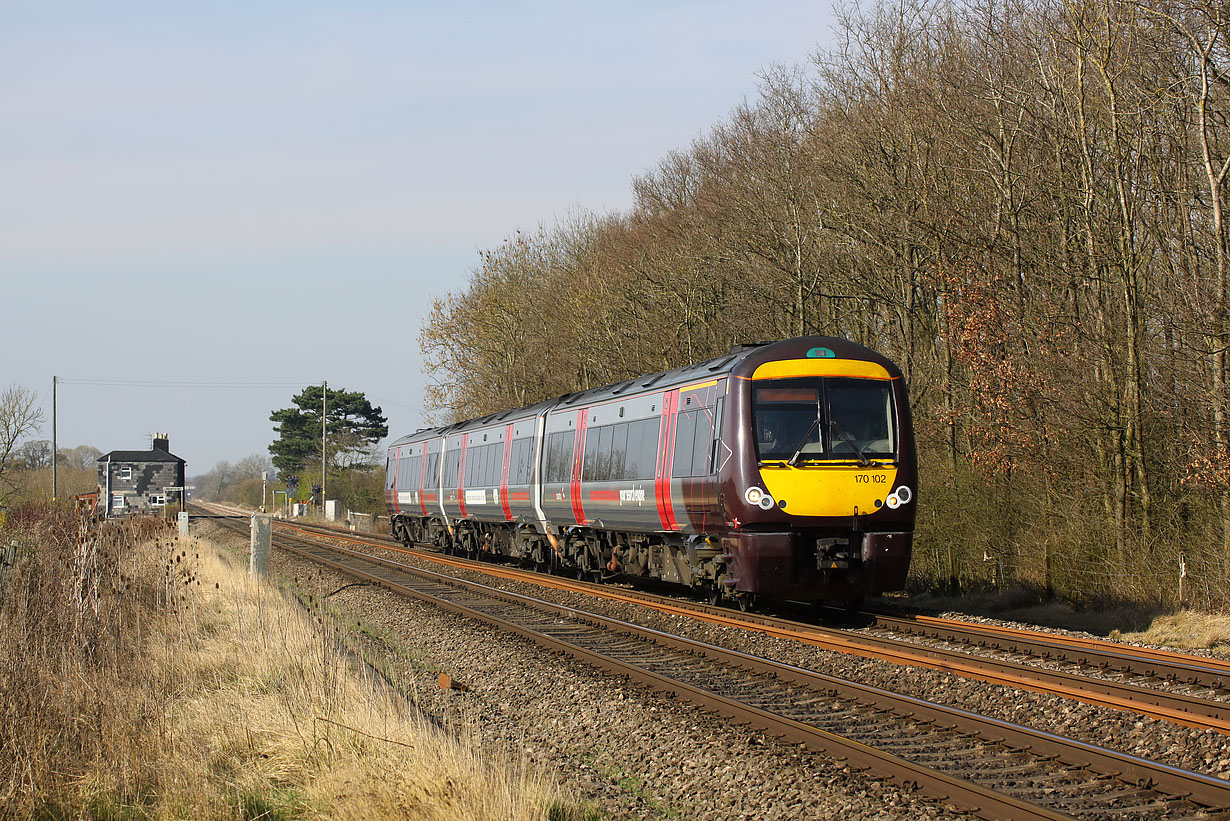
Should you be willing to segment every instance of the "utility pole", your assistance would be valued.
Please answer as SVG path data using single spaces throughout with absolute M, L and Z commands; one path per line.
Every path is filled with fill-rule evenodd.
M 57 391 L 58 377 L 53 374 L 52 428 L 52 445 L 51 449 L 53 490 L 52 497 L 53 503 L 57 501 L 58 493 L 57 470 L 58 455 L 57 448 Z
M 321 493 L 321 509 L 323 512 L 325 500 L 327 493 L 326 486 L 327 432 L 327 380 L 322 381 L 322 470 Z

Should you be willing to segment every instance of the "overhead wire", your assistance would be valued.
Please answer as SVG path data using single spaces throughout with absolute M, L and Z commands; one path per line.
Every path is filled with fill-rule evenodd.
M 66 384 L 114 387 L 194 388 L 226 388 L 249 389 L 293 388 L 316 384 L 316 382 L 301 381 L 297 382 L 241 382 L 219 381 L 171 381 L 137 380 L 80 379 L 59 377 L 59 383 Z

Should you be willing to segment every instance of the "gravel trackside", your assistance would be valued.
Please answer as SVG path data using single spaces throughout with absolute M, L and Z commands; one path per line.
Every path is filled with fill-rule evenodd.
M 849 769 L 840 762 L 739 727 L 567 658 L 555 656 L 522 640 L 372 586 L 357 586 L 339 573 L 275 550 L 271 566 L 275 577 L 309 595 L 325 599 L 344 617 L 360 621 L 363 629 L 353 636 L 359 649 L 430 716 L 475 734 L 494 757 L 527 762 L 571 787 L 580 799 L 610 818 L 789 819 L 933 819 L 967 817 L 888 782 Z M 246 551 L 247 538 L 203 522 L 201 536 Z M 436 681 L 443 672 L 468 690 L 442 690 Z

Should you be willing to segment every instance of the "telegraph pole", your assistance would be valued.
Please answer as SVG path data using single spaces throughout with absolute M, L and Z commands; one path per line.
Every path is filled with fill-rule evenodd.
M 322 459 L 321 504 L 321 509 L 323 512 L 326 496 L 326 469 L 327 449 L 326 445 L 327 425 L 327 379 L 322 382 Z
M 51 449 L 53 490 L 52 497 L 53 503 L 57 501 L 58 494 L 57 471 L 58 454 L 57 449 L 57 389 L 58 377 L 53 374 L 52 424 L 52 445 Z

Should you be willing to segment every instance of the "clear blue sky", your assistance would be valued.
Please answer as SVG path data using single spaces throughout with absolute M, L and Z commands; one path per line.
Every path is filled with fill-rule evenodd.
M 578 207 L 602 213 L 628 208 L 631 179 L 708 129 L 757 88 L 756 74 L 770 64 L 801 62 L 829 41 L 832 15 L 828 2 L 421 3 L 417 2 L 77 2 L 0 0 L 0 388 L 19 383 L 43 396 L 49 422 L 38 438 L 50 438 L 51 375 L 68 380 L 319 384 L 364 391 L 388 416 L 393 437 L 421 426 L 422 372 L 416 334 L 434 296 L 463 288 L 480 252 L 517 230 L 552 224 Z M 166 431 L 191 476 L 252 453 L 264 453 L 273 433 L 269 412 L 288 405 L 297 388 L 176 388 L 69 383 L 59 387 L 60 447 L 88 444 L 104 450 L 145 448 L 153 431 Z

